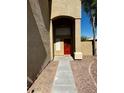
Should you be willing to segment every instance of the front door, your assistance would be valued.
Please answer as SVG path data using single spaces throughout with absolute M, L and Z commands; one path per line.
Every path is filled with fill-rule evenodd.
M 64 54 L 66 55 L 67 54 L 71 54 L 72 53 L 71 44 L 71 39 L 64 39 Z

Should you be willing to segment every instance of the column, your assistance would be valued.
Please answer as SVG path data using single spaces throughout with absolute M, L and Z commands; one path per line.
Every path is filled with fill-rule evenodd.
M 80 21 L 82 20 L 79 18 L 77 19 L 75 19 L 75 49 L 74 58 L 77 59 L 82 59 L 81 45 L 81 32 L 79 31 L 81 31 L 80 27 L 81 28 L 80 24 L 81 25 Z

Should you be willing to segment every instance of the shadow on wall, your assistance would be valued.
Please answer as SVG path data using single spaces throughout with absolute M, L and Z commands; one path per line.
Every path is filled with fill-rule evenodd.
M 28 0 L 27 7 L 27 74 L 29 78 L 33 81 L 35 80 L 37 75 L 41 69 L 41 68 L 43 65 L 43 63 L 47 56 L 43 43 L 41 39 L 40 33 L 39 33 L 37 25 L 31 10 L 31 8 Z M 26 86 L 30 86 L 31 85 L 28 81 L 28 85 Z
M 43 21 L 45 25 L 46 30 L 49 30 L 49 24 L 50 20 L 49 22 L 50 14 L 51 10 L 50 12 L 51 6 L 51 0 L 39 0 L 40 10 L 41 8 L 41 13 L 43 17 Z

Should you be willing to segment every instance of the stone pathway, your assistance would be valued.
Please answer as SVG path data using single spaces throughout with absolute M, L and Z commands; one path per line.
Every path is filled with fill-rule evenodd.
M 53 85 L 52 89 L 52 93 L 77 93 L 77 88 L 76 90 L 75 82 L 73 76 L 72 70 L 70 65 L 70 61 L 72 61 L 73 60 L 71 56 L 57 56 L 59 57 L 55 57 L 54 60 L 55 61 L 59 61 L 59 63 L 56 74 L 55 76 Z

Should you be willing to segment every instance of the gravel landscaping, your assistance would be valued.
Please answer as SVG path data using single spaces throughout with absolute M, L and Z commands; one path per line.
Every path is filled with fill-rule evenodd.
M 96 81 L 97 74 L 96 73 L 97 68 L 96 65 L 96 57 L 90 56 L 83 56 L 83 60 L 78 60 L 71 62 L 71 66 L 72 68 L 73 74 L 75 81 L 77 87 L 78 93 L 95 93 L 97 92 Z

